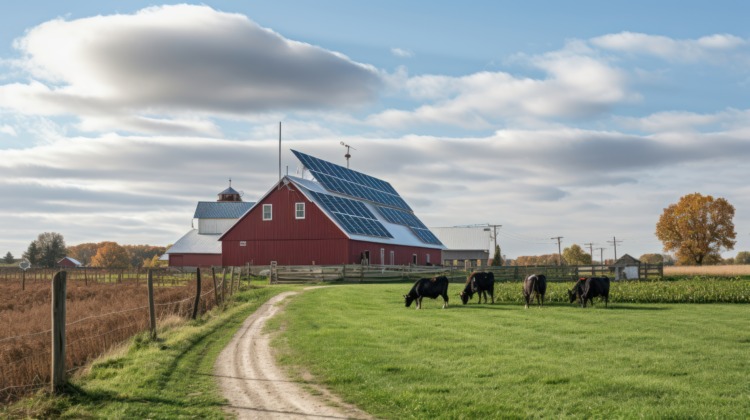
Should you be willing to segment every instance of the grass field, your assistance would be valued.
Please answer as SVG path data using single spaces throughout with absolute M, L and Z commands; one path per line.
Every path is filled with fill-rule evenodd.
M 680 418 L 745 418 L 750 416 L 750 308 L 745 304 L 641 304 L 611 302 L 609 310 L 599 304 L 586 310 L 562 302 L 526 310 L 518 303 L 462 306 L 456 295 L 461 285 L 451 284 L 451 308 L 442 311 L 442 299 L 426 300 L 422 311 L 404 307 L 402 295 L 408 291 L 410 284 L 337 286 L 310 291 L 292 300 L 283 315 L 271 321 L 269 328 L 283 331 L 274 342 L 283 363 L 294 373 L 300 365 L 339 395 L 379 418 L 505 418 L 509 417 Z

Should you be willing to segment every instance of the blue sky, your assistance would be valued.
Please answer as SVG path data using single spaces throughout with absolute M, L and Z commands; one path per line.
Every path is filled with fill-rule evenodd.
M 344 165 L 342 141 L 354 146 L 352 167 L 391 182 L 429 227 L 482 223 L 503 224 L 498 239 L 507 257 L 556 253 L 558 244 L 549 238 L 563 235 L 563 246 L 593 242 L 612 258 L 611 237 L 622 240 L 617 252 L 635 255 L 662 251 L 653 231 L 663 208 L 694 192 L 726 198 L 736 209 L 737 246 L 725 257 L 750 248 L 748 223 L 750 158 L 750 37 L 746 2 L 531 1 L 527 2 L 422 2 L 282 1 L 177 3 L 125 2 L 26 2 L 3 6 L 0 15 L 0 153 L 0 252 L 19 256 L 39 232 L 62 232 L 68 244 L 114 240 L 121 243 L 167 245 L 187 231 L 196 201 L 213 199 L 231 177 L 249 202 L 263 195 L 277 178 L 277 125 L 284 123 L 283 165 L 293 174 L 298 164 L 288 149 L 294 148 Z

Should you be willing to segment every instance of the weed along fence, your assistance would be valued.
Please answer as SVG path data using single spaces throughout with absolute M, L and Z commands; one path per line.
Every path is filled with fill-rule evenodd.
M 249 281 L 244 282 L 239 268 L 201 268 L 191 273 L 177 273 L 167 270 L 89 270 L 74 269 L 66 271 L 36 270 L 23 276 L 5 271 L 0 272 L 0 354 L 0 404 L 9 402 L 40 389 L 48 389 L 53 392 L 61 391 L 67 376 L 93 359 L 137 334 L 148 332 L 150 337 L 156 338 L 158 326 L 173 322 L 178 319 L 194 319 L 212 308 L 229 300 L 239 289 L 249 286 Z
M 268 276 L 270 283 L 343 282 L 351 283 L 412 281 L 423 277 L 446 276 L 452 282 L 463 282 L 471 271 L 459 267 L 421 266 L 342 265 L 330 266 L 277 266 L 273 264 L 268 267 L 253 267 L 254 272 Z M 613 279 L 619 279 L 617 267 L 600 265 L 590 266 L 507 266 L 474 268 L 479 271 L 492 272 L 497 281 L 520 281 L 532 274 L 544 274 L 549 281 L 573 281 L 581 277 L 608 276 Z M 638 269 L 638 280 L 663 276 L 663 265 L 653 265 L 641 264 Z

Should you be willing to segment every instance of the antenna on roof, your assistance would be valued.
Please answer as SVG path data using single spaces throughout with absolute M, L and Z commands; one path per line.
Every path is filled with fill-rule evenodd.
M 349 167 L 349 160 L 351 156 L 350 152 L 350 148 L 356 150 L 358 150 L 357 149 L 341 141 L 340 144 L 348 149 L 345 155 L 345 156 L 347 163 L 347 170 Z

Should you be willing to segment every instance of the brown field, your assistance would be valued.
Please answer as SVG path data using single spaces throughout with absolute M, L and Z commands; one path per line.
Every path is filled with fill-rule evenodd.
M 51 316 L 51 283 L 50 279 L 27 280 L 23 291 L 20 281 L 0 280 L 0 403 L 7 402 L 49 385 L 50 378 Z M 69 276 L 67 284 L 66 309 L 66 371 L 71 372 L 83 366 L 89 361 L 140 332 L 149 330 L 148 296 L 145 281 L 98 282 L 73 279 Z M 195 295 L 196 285 L 194 280 L 186 282 L 162 282 L 155 285 L 154 295 L 158 326 L 160 321 L 176 315 L 185 318 L 191 316 Z M 215 303 L 212 278 L 204 275 L 201 284 L 201 313 L 210 309 Z
M 664 276 L 686 275 L 717 276 L 721 277 L 744 276 L 750 275 L 750 265 L 713 265 L 709 266 L 664 266 Z

